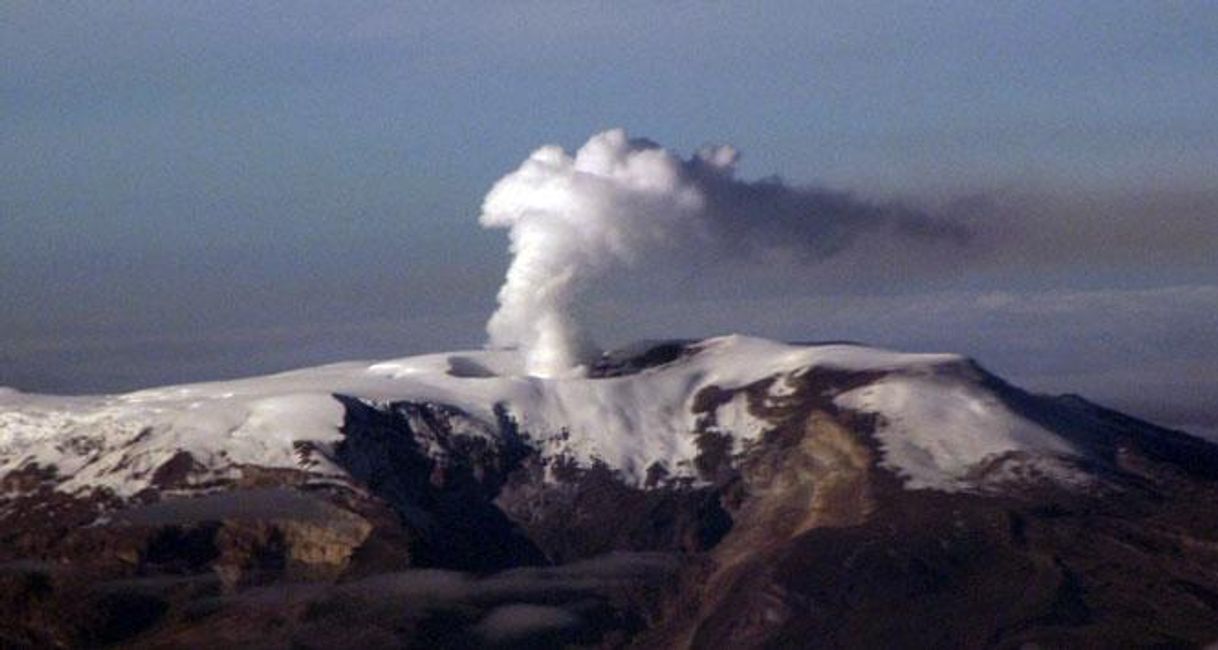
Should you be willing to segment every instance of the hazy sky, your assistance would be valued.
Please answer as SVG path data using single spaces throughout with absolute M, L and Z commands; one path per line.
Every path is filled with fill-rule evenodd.
M 40 391 L 82 392 L 239 375 L 347 358 L 373 358 L 479 344 L 507 261 L 505 235 L 477 227 L 480 201 L 492 184 L 543 143 L 575 147 L 595 132 L 619 125 L 686 154 L 709 142 L 728 142 L 742 151 L 741 173 L 913 204 L 971 225 L 977 237 L 958 250 L 918 250 L 879 240 L 817 265 L 639 270 L 599 287 L 591 327 L 608 344 L 635 337 L 749 332 L 790 339 L 852 339 L 905 348 L 961 351 L 1032 389 L 1078 392 L 1174 425 L 1218 431 L 1218 74 L 1218 5 L 1212 2 L 822 3 L 806 2 L 157 2 L 116 3 L 0 2 L 0 385 Z

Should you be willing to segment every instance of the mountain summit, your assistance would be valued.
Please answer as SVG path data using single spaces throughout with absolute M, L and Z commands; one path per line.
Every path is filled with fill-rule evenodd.
M 1200 645 L 1218 639 L 1218 446 L 1111 411 L 1074 396 L 1037 396 L 1008 384 L 964 356 L 906 354 L 852 345 L 790 345 L 739 335 L 702 340 L 657 342 L 620 350 L 563 377 L 532 377 L 514 350 L 466 351 L 370 363 L 343 363 L 249 379 L 167 387 L 109 396 L 58 398 L 0 389 L 0 646 L 239 647 L 963 647 Z

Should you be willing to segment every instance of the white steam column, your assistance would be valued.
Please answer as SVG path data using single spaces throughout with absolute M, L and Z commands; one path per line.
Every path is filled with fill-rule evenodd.
M 686 162 L 651 143 L 631 140 L 618 128 L 592 137 L 573 157 L 555 145 L 539 148 L 516 170 L 498 181 L 485 198 L 479 223 L 487 228 L 509 228 L 513 258 L 498 296 L 499 307 L 486 326 L 492 347 L 519 347 L 525 355 L 527 373 L 547 377 L 577 374 L 600 354 L 573 317 L 573 303 L 587 283 L 615 265 L 634 263 L 647 249 L 676 241 L 688 229 L 696 230 L 705 200 L 694 179 L 686 173 Z M 703 166 L 717 166 L 729 174 L 736 158 L 733 149 L 715 148 L 701 154 Z

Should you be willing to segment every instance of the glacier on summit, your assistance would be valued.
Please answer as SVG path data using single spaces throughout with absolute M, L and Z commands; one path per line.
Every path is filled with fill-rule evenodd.
M 26 467 L 55 468 L 61 491 L 71 492 L 102 487 L 127 497 L 149 486 L 153 471 L 184 450 L 201 466 L 198 481 L 238 476 L 246 466 L 300 468 L 300 445 L 323 452 L 310 457 L 309 472 L 320 480 L 344 475 L 323 453 L 343 438 L 344 407 L 338 396 L 376 405 L 407 401 L 443 405 L 461 412 L 458 434 L 491 438 L 503 435 L 499 414 L 508 415 L 544 460 L 565 459 L 579 467 L 606 466 L 626 484 L 643 487 L 656 467 L 669 479 L 698 483 L 699 433 L 709 431 L 729 437 L 733 455 L 756 443 L 772 425 L 741 390 L 765 381 L 768 401 L 781 403 L 801 375 L 818 368 L 876 375 L 874 380 L 831 397 L 837 407 L 875 416 L 881 465 L 902 477 L 908 487 L 950 491 L 974 488 L 969 475 L 986 462 L 1012 453 L 1053 460 L 1086 454 L 1066 438 L 1016 414 L 987 386 L 974 363 L 952 354 L 906 354 L 853 345 L 791 345 L 733 334 L 686 345 L 673 360 L 619 374 L 543 378 L 525 374 L 524 359 L 514 350 L 479 350 L 418 356 L 379 362 L 347 362 L 246 379 L 155 388 L 118 395 L 67 397 L 0 392 L 0 475 Z M 736 393 L 707 414 L 696 411 L 698 395 L 707 388 Z

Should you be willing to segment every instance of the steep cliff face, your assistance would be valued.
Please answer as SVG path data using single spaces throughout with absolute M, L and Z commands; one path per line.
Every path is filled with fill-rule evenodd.
M 634 647 L 641 648 L 908 647 L 1196 647 L 1218 638 L 1218 449 L 1204 441 L 1120 415 L 1074 397 L 1033 396 L 952 355 L 904 355 L 850 346 L 789 346 L 738 336 L 658 345 L 608 356 L 585 377 L 546 381 L 520 375 L 510 353 L 466 353 L 327 367 L 250 380 L 158 389 L 108 398 L 55 398 L 5 393 L 0 417 L 0 644 L 9 647 Z
M 724 494 L 734 524 L 730 532 L 693 566 L 659 624 L 634 639 L 639 648 L 910 647 L 1196 647 L 1214 640 L 1218 585 L 1218 527 L 1213 523 L 1218 493 L 1212 479 L 1212 452 L 1193 440 L 1069 398 L 1075 412 L 1058 414 L 1075 425 L 1084 424 L 1088 443 L 1109 453 L 1091 458 L 1085 480 L 1064 481 L 1018 465 L 1018 459 L 1000 457 L 976 472 L 989 479 L 976 491 L 909 490 L 905 480 L 878 464 L 877 418 L 818 402 L 816 395 L 833 394 L 864 378 L 850 375 L 807 376 L 764 441 L 740 461 L 738 479 Z M 1093 424 L 1115 418 L 1128 425 L 1098 436 Z M 1058 401 L 1019 395 L 1040 410 L 1056 408 Z

